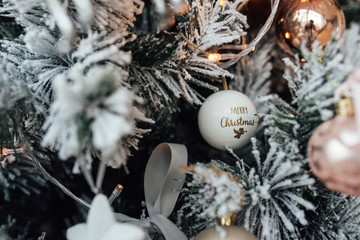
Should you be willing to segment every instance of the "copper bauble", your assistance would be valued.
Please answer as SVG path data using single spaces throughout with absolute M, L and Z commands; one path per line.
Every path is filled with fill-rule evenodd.
M 329 189 L 352 195 L 360 195 L 360 136 L 356 127 L 355 117 L 343 116 L 340 115 L 324 123 L 317 128 L 310 139 L 308 145 L 308 155 L 310 166 L 313 172 Z
M 200 234 L 195 237 L 194 240 L 259 240 L 252 233 L 248 231 L 243 228 L 234 226 L 222 226 L 223 230 L 226 232 L 226 236 L 223 238 L 221 237 L 219 232 L 217 231 L 215 227 L 212 227 L 200 232 Z
M 277 17 L 276 24 L 276 32 L 279 46 L 287 53 L 291 55 L 295 53 L 300 53 L 299 49 L 302 41 L 306 41 L 306 45 L 311 51 L 311 46 L 314 41 L 317 40 L 323 45 L 333 38 L 333 32 L 336 36 L 341 37 L 346 27 L 345 18 L 341 9 L 336 0 L 287 0 L 284 6 Z

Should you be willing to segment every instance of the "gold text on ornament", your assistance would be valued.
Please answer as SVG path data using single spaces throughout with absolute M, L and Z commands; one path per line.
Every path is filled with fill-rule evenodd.
M 248 112 L 247 107 L 231 107 L 230 109 L 230 113 L 233 114 L 242 114 L 246 113 L 247 114 Z
M 233 130 L 236 135 L 235 134 L 234 138 L 240 139 L 241 136 L 247 132 L 248 131 L 244 131 L 244 128 L 239 128 L 239 130 L 233 129 Z
M 222 128 L 229 127 L 241 126 L 245 125 L 249 125 L 253 126 L 256 123 L 254 119 L 252 120 L 245 120 L 241 117 L 235 120 L 232 120 L 227 117 L 222 117 L 220 121 L 220 124 Z

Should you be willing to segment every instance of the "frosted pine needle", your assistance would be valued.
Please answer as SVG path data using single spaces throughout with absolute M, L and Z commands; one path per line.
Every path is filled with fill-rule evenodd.
M 193 180 L 187 183 L 187 188 L 185 188 L 185 192 L 189 191 L 193 188 L 197 189 L 199 195 L 190 195 L 186 197 L 189 203 L 188 207 L 190 208 L 193 213 L 197 213 L 201 217 L 208 217 L 213 218 L 227 216 L 228 214 L 238 212 L 241 208 L 244 201 L 244 193 L 242 185 L 237 178 L 220 170 L 215 164 L 210 164 L 209 167 L 198 163 L 192 167 L 190 167 L 191 173 Z M 199 208 L 203 210 L 203 212 L 198 212 Z

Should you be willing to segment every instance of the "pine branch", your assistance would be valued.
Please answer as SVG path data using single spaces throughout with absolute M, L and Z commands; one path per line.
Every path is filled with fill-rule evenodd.
M 221 161 L 212 161 L 223 170 L 238 178 L 245 193 L 245 199 L 242 207 L 239 212 L 239 225 L 242 225 L 249 230 L 259 236 L 260 239 L 283 239 L 284 236 L 288 238 L 298 238 L 301 232 L 295 226 L 295 222 L 305 226 L 308 222 L 305 217 L 305 210 L 314 210 L 315 208 L 313 204 L 302 197 L 301 193 L 310 185 L 314 182 L 303 169 L 300 162 L 293 162 L 287 159 L 286 153 L 282 151 L 280 147 L 274 143 L 271 146 L 265 159 L 262 159 L 256 145 L 256 140 L 253 138 L 253 160 L 256 164 L 255 168 L 250 168 L 230 150 L 229 151 L 237 161 L 235 167 Z M 186 203 L 182 208 L 183 212 L 188 206 L 191 210 L 184 216 L 191 216 L 195 214 L 201 218 L 210 209 L 218 205 L 205 195 L 212 190 L 214 195 L 221 199 L 222 192 L 217 192 L 210 188 L 206 188 L 204 192 L 204 184 L 199 186 L 203 179 L 198 177 L 188 183 L 185 189 L 185 199 Z M 207 226 L 214 220 L 213 216 L 207 215 L 205 219 L 200 220 L 200 222 L 207 222 Z M 233 192 L 229 186 L 225 184 L 227 190 Z M 207 199 L 209 200 L 205 205 L 204 201 Z M 205 178 L 205 174 L 200 176 Z
M 243 57 L 235 66 L 234 75 L 234 79 L 230 81 L 229 88 L 235 90 L 242 92 L 246 95 L 252 100 L 255 105 L 257 110 L 260 114 L 268 112 L 268 107 L 257 100 L 259 96 L 267 96 L 270 92 L 270 82 L 268 81 L 271 75 L 272 68 L 272 64 L 270 60 L 273 55 L 274 42 L 270 42 L 261 46 L 260 44 L 257 48 L 256 51 L 250 55 Z
M 218 88 L 214 86 L 214 82 L 220 82 L 221 76 L 233 78 L 232 74 L 221 68 L 216 64 L 209 61 L 202 53 L 188 45 L 180 34 L 160 33 L 162 34 L 155 34 L 139 39 L 125 49 L 131 49 L 133 53 L 133 62 L 130 68 L 130 79 L 134 84 L 138 83 L 143 87 L 147 97 L 157 110 L 165 107 L 177 111 L 177 99 L 182 98 L 194 105 L 200 105 L 205 98 L 195 89 L 199 86 L 216 92 Z M 189 41 L 205 50 L 209 50 L 214 47 L 240 40 L 246 33 L 243 28 L 247 27 L 245 16 L 236 11 L 236 7 L 241 1 L 227 4 L 225 8 L 221 8 L 218 1 L 214 2 L 209 0 L 203 1 L 192 1 L 189 14 L 190 20 L 187 16 L 178 19 L 185 22 L 179 22 L 178 28 L 181 32 L 185 30 L 185 34 Z
M 10 1 L 5 2 L 0 10 L 4 15 L 15 18 L 25 31 L 25 35 L 20 37 L 16 42 L 5 40 L 1 41 L 2 47 L 1 56 L 14 64 L 17 68 L 14 74 L 17 82 L 27 85 L 36 101 L 32 105 L 40 115 L 48 117 L 43 129 L 47 131 L 43 141 L 45 145 L 60 151 L 60 157 L 67 159 L 71 156 L 78 156 L 80 162 L 89 164 L 92 158 L 89 153 L 95 150 L 98 156 L 114 167 L 118 167 L 125 163 L 126 158 L 131 154 L 130 148 L 137 148 L 138 140 L 150 130 L 134 127 L 139 122 L 154 123 L 149 119 L 144 117 L 144 113 L 137 108 L 142 100 L 127 90 L 132 87 L 128 83 L 126 67 L 130 62 L 132 54 L 119 50 L 123 46 L 137 37 L 127 30 L 134 25 L 135 15 L 141 13 L 143 4 L 141 1 L 94 1 L 90 4 L 87 0 L 80 2 L 76 0 L 61 4 L 56 1 L 37 1 L 27 4 L 23 1 Z M 36 124 L 30 134 L 41 134 L 43 121 L 36 121 L 29 119 L 31 123 Z M 105 123 L 116 118 L 122 121 Z M 109 74 L 109 72 L 117 73 L 118 76 Z M 55 81 L 61 83 L 54 85 Z M 64 18 L 63 22 L 58 19 Z M 78 98 L 83 95 L 84 99 Z M 103 139 L 109 140 L 104 143 Z
M 295 62 L 285 59 L 286 68 L 284 76 L 287 81 L 293 99 L 290 104 L 275 96 L 269 96 L 262 99 L 270 105 L 270 114 L 265 118 L 266 132 L 269 144 L 276 144 L 287 153 L 287 159 L 291 160 L 293 164 L 298 163 L 303 170 L 309 169 L 306 153 L 307 143 L 314 130 L 323 122 L 334 115 L 334 93 L 336 89 L 359 64 L 358 60 L 360 56 L 359 46 L 360 42 L 359 27 L 354 25 L 345 34 L 342 40 L 329 42 L 324 50 L 316 42 L 313 46 L 313 51 L 309 52 L 303 44 L 302 52 L 306 62 L 301 64 L 297 57 Z M 346 224 L 359 222 L 359 218 L 357 213 L 360 206 L 358 201 L 348 197 L 342 196 L 327 189 L 321 184 L 317 184 L 302 193 L 318 208 L 313 212 L 307 212 L 306 216 L 310 224 L 297 230 L 300 234 L 298 238 L 306 236 L 310 239 L 356 239 L 359 235 L 353 227 L 345 228 Z M 346 206 L 342 210 L 352 209 L 355 214 L 344 214 L 335 206 Z

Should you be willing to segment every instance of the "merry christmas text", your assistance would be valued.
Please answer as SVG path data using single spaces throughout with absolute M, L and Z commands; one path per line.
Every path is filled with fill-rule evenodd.
M 231 107 L 230 109 L 230 113 L 233 114 L 241 114 L 248 113 L 247 107 Z
M 256 123 L 254 119 L 252 120 L 245 120 L 241 117 L 235 120 L 232 120 L 227 117 L 222 117 L 220 121 L 220 124 L 222 128 L 228 127 L 241 126 L 245 125 L 249 125 L 253 126 Z

